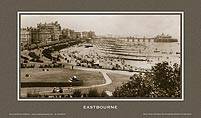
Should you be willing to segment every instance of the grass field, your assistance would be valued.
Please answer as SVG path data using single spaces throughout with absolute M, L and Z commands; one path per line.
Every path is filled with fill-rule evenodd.
M 76 76 L 84 82 L 84 86 L 99 84 L 103 84 L 105 81 L 102 74 L 98 72 L 95 72 L 87 71 L 72 69 L 74 70 L 67 68 L 48 68 L 49 71 L 43 71 L 43 69 L 41 68 L 22 68 L 21 71 L 21 82 L 66 82 L 71 77 Z M 28 77 L 26 77 L 26 73 L 27 74 L 31 75 Z
M 112 88 L 115 88 L 120 86 L 124 83 L 128 82 L 130 78 L 130 76 L 126 75 L 119 74 L 109 73 L 108 74 L 108 75 L 111 79 L 113 83 L 111 85 Z
M 107 73 L 110 78 L 112 81 L 113 82 L 109 85 L 101 89 L 106 90 L 108 90 L 112 92 L 116 89 L 115 88 L 120 86 L 124 83 L 129 81 L 130 76 L 126 75 L 119 74 L 113 73 Z
M 114 92 L 115 88 L 119 87 L 124 83 L 128 82 L 130 77 L 129 75 L 118 74 L 114 73 L 107 73 L 110 78 L 112 81 L 113 82 L 109 85 L 104 86 L 100 87 L 96 87 L 93 89 L 98 89 L 96 90 L 100 93 L 103 91 L 109 91 Z M 89 90 L 90 90 L 90 87 L 89 89 L 83 89 L 81 90 L 84 94 L 85 93 Z

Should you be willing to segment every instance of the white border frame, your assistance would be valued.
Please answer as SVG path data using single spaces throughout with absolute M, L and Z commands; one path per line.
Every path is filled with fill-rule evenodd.
M 102 12 L 96 11 L 85 11 L 79 12 L 71 11 L 73 12 L 55 11 L 41 11 L 43 12 L 35 11 L 18 11 L 17 14 L 17 100 L 20 101 L 184 101 L 184 11 L 135 11 L 137 12 L 129 11 L 113 11 L 115 12 L 107 11 Z M 108 13 L 117 14 L 121 14 L 128 13 L 133 14 L 131 13 L 140 14 L 148 14 L 155 13 L 153 14 L 162 13 L 167 14 L 172 13 L 176 13 L 181 14 L 181 22 L 182 28 L 180 32 L 181 34 L 180 38 L 181 36 L 182 54 L 182 90 L 182 98 L 180 99 L 20 99 L 19 90 L 20 90 L 19 85 L 20 85 L 19 72 L 20 71 L 19 64 L 19 56 L 20 52 L 19 45 L 19 37 L 20 33 L 19 30 L 20 14 L 24 14 L 23 13 L 29 14 L 27 13 L 35 14 L 39 14 L 37 13 L 43 14 L 47 14 L 47 13 L 51 14 L 51 13 L 56 15 L 60 13 L 66 13 L 71 14 L 80 13 L 78 14 L 84 13 L 88 13 L 95 14 L 93 13 L 100 14 L 98 13 L 110 14 Z

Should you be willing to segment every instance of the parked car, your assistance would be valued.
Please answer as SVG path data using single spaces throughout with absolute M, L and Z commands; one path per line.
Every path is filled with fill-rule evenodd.
M 79 86 L 83 85 L 83 80 L 81 80 L 75 76 L 71 77 L 68 81 L 68 82 L 70 86 Z
M 52 91 L 54 93 L 63 93 L 63 89 L 60 87 L 58 88 L 54 87 Z
M 76 76 L 74 76 L 67 81 L 70 82 L 70 83 L 80 81 Z

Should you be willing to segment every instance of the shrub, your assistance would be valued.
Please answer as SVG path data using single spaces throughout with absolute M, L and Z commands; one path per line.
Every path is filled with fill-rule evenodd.
M 167 62 L 162 62 L 164 63 L 159 63 L 152 67 L 151 72 L 136 74 L 134 74 L 131 78 L 130 76 L 130 81 L 124 84 L 120 87 L 116 88 L 113 94 L 116 97 L 160 97 L 180 97 L 181 95 L 181 78 L 180 74 L 181 68 L 177 65 L 179 64 L 174 64 L 173 67 L 169 66 Z
M 143 75 L 142 74 L 136 75 L 138 74 L 135 74 L 128 83 L 123 84 L 121 87 L 115 89 L 114 93 L 112 94 L 116 97 L 149 97 L 151 90 L 151 85 L 149 81 L 145 80 Z
M 75 90 L 72 95 L 74 97 L 81 97 L 82 95 L 81 91 L 79 90 Z
M 95 89 L 90 89 L 88 93 L 88 97 L 99 97 L 100 96 L 97 90 Z
M 53 58 L 51 54 L 53 52 L 52 49 L 48 48 L 49 49 L 44 49 L 42 52 L 42 53 L 46 58 L 51 59 Z
M 29 52 L 29 54 L 28 55 L 34 59 L 38 60 L 40 57 L 38 55 L 37 56 L 35 52 Z
M 108 97 L 107 93 L 104 91 L 102 91 L 101 96 L 102 97 Z

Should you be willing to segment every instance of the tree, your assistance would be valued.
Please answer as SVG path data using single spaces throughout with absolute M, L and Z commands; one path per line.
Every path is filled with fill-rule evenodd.
M 134 74 L 130 79 L 130 81 L 124 84 L 120 87 L 116 88 L 113 94 L 116 97 L 160 97 L 180 97 L 181 95 L 181 78 L 180 74 L 181 66 L 180 68 L 178 64 L 174 64 L 172 67 L 167 63 L 169 62 L 162 62 L 164 63 L 159 63 L 152 67 L 151 71 L 149 74 L 148 72 L 146 73 Z
M 151 82 L 147 80 L 145 76 L 141 73 L 139 74 L 134 74 L 130 79 L 130 81 L 124 84 L 120 87 L 115 89 L 114 93 L 112 94 L 116 97 L 149 97 L 152 89 L 150 88 L 152 88 L 150 83 Z
M 181 79 L 180 72 L 181 68 L 177 65 L 179 64 L 174 64 L 173 67 L 169 66 L 167 61 L 162 63 L 155 64 L 157 65 L 153 67 L 152 66 L 152 70 L 154 74 L 153 78 L 152 78 L 154 82 L 153 90 L 154 94 L 158 97 L 180 97 L 181 93 Z

